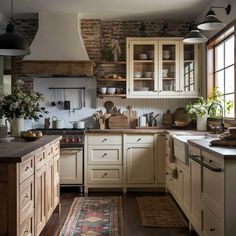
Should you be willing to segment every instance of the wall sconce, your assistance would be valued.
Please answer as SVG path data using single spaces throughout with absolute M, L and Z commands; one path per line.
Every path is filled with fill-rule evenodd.
M 229 15 L 231 11 L 231 5 L 229 4 L 228 3 L 227 7 L 224 7 L 212 6 L 205 16 L 205 20 L 198 25 L 198 29 L 205 30 L 219 30 L 224 28 L 225 26 L 225 24 L 217 18 L 215 12 L 211 9 L 216 8 L 221 8 L 225 9 L 227 15 Z
M 186 35 L 183 41 L 183 42 L 188 43 L 203 43 L 207 42 L 207 38 L 198 30 L 219 30 L 225 27 L 225 24 L 219 20 L 216 16 L 214 11 L 211 9 L 216 8 L 221 8 L 225 9 L 227 15 L 229 15 L 231 11 L 231 5 L 229 4 L 225 7 L 212 6 L 205 16 L 205 20 L 196 26 L 197 25 L 192 26 L 191 32 Z
M 185 43 L 203 43 L 207 42 L 207 38 L 199 31 L 196 25 L 197 24 L 191 23 L 189 27 L 190 31 L 185 37 L 183 41 Z

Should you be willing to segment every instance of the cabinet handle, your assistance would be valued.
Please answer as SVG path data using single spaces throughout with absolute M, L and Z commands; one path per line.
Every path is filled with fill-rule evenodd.
M 41 157 L 40 160 L 41 161 L 44 159 Z
M 106 138 L 101 141 L 103 142 L 107 141 L 107 138 Z
M 179 173 L 182 173 L 184 171 L 180 170 Z
M 29 197 L 28 194 L 25 194 L 25 198 L 28 198 Z
M 127 150 L 130 150 L 132 148 L 128 147 Z
M 162 92 L 162 90 L 157 91 L 160 92 Z
M 139 138 L 138 137 L 137 142 L 141 141 L 141 138 Z
M 156 92 L 158 92 L 158 90 L 153 91 Z
M 105 173 L 104 173 L 102 177 L 103 178 L 107 176 L 109 174 Z
M 102 156 L 102 158 L 108 155 L 106 154 L 108 153 L 104 153 Z
M 210 228 L 210 232 L 214 232 L 215 230 L 215 228 Z
M 25 171 L 29 170 L 29 166 L 28 165 L 25 169 Z

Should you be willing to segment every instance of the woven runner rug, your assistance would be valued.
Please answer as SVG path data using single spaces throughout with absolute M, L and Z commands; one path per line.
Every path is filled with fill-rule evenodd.
M 79 197 L 75 198 L 70 209 L 69 213 L 60 233 L 60 236 L 120 236 L 124 236 L 123 229 L 123 216 L 122 201 L 122 197 Z
M 183 216 L 173 200 L 172 200 L 170 196 L 146 196 L 142 197 L 137 197 L 138 204 L 143 226 L 152 227 L 182 227 L 187 228 L 188 226 Z

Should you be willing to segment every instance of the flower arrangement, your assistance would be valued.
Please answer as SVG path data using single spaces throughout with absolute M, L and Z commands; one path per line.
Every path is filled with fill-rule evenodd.
M 40 107 L 40 106 L 39 102 L 44 100 L 43 96 L 41 93 L 33 91 L 29 92 L 26 92 L 23 90 L 24 82 L 20 80 L 18 80 L 15 84 L 15 85 L 11 94 L 3 96 L 0 100 L 0 118 L 4 116 L 8 118 L 16 118 L 33 119 L 38 122 L 39 118 L 43 116 L 42 113 L 48 114 L 47 113 L 49 112 L 45 110 L 45 107 Z
M 223 97 L 221 92 L 219 91 L 218 87 L 215 87 L 211 92 L 209 98 L 207 99 L 202 98 L 204 97 L 199 97 L 195 103 L 191 103 L 186 106 L 186 109 L 191 118 L 191 119 L 195 119 L 198 117 L 208 117 L 208 111 L 211 104 L 216 103 L 220 104 L 224 107 L 226 112 L 229 113 L 233 106 L 233 105 L 232 101 L 225 101 L 224 97 Z M 209 117 L 215 118 L 220 117 L 222 116 L 221 111 L 221 110 L 216 107 L 213 106 L 209 115 Z

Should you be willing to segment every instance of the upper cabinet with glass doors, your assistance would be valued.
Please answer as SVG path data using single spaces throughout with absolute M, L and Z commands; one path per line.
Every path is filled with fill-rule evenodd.
M 160 97 L 193 97 L 198 95 L 198 82 L 197 84 L 198 76 L 198 54 L 197 45 L 183 44 L 182 38 L 127 38 L 127 98 L 137 98 L 144 97 L 142 98 Z

